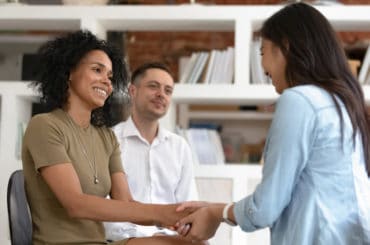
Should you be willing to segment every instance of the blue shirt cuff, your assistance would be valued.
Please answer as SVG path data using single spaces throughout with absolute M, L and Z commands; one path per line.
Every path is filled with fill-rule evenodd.
M 256 227 L 252 222 L 254 211 L 255 210 L 252 199 L 254 197 L 251 195 L 235 203 L 233 210 L 234 211 L 234 215 L 238 225 L 240 226 L 242 230 L 247 231 L 254 231 L 260 228 Z

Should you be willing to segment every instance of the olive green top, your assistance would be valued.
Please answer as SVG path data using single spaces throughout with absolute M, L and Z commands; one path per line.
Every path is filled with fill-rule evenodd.
M 22 158 L 25 181 L 25 187 L 32 217 L 33 229 L 33 244 L 105 244 L 105 232 L 101 222 L 83 219 L 73 219 L 68 216 L 66 211 L 62 206 L 39 173 L 39 169 L 43 167 L 63 163 L 72 163 L 81 183 L 82 191 L 87 194 L 105 197 L 111 192 L 111 173 L 123 171 L 120 156 L 119 146 L 114 134 L 109 127 L 95 127 L 91 125 L 87 128 L 83 128 L 73 122 L 63 110 L 58 109 L 51 112 L 34 116 L 30 121 L 24 136 L 22 150 Z M 94 153 L 95 155 L 95 163 L 99 184 L 94 184 Z M 89 161 L 84 153 L 86 151 Z

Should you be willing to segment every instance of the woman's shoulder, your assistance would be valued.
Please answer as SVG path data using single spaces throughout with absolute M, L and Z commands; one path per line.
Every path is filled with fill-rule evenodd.
M 64 113 L 59 109 L 57 109 L 50 112 L 37 114 L 32 117 L 28 125 L 28 129 L 29 128 L 44 130 L 51 130 L 55 129 L 59 130 L 64 131 L 66 123 L 62 113 Z
M 317 110 L 324 107 L 333 106 L 333 101 L 330 94 L 322 88 L 319 87 L 314 85 L 299 85 L 301 86 L 296 86 L 285 90 L 281 96 L 280 100 L 288 100 L 299 101 L 299 100 L 313 108 Z
M 94 126 L 95 130 L 104 138 L 110 140 L 114 139 L 115 141 L 116 137 L 115 134 L 112 128 L 111 128 L 107 126 L 98 126 L 100 127 Z
M 60 110 L 58 109 L 57 109 L 50 112 L 37 114 L 32 117 L 30 121 L 30 123 L 44 124 L 49 123 L 56 123 L 59 121 L 63 121 Z

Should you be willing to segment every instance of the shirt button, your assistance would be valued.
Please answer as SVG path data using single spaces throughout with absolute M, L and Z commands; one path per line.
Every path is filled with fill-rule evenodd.
M 248 210 L 248 214 L 251 215 L 253 214 L 253 212 L 252 208 L 249 208 Z

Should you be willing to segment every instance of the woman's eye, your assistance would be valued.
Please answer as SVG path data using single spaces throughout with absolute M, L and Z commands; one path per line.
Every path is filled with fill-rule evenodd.
M 101 72 L 101 68 L 93 68 L 93 69 L 95 72 L 100 73 Z

